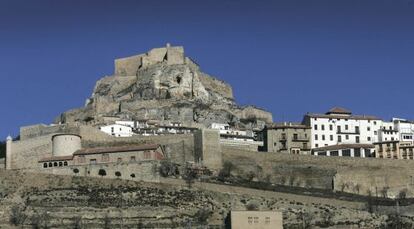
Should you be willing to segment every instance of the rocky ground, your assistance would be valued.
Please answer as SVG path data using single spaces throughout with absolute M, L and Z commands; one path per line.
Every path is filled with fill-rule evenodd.
M 0 170 L 0 228 L 12 227 L 65 228 L 184 228 L 188 226 L 208 225 L 212 227 L 223 228 L 228 214 L 230 210 L 256 209 L 261 210 L 278 210 L 284 213 L 284 228 L 316 228 L 320 227 L 341 228 L 357 227 L 362 228 L 394 228 L 392 223 L 404 222 L 406 227 L 413 219 L 401 216 L 397 217 L 381 214 L 372 214 L 365 210 L 365 203 L 328 199 L 235 187 L 217 184 L 195 183 L 190 189 L 184 181 L 176 179 L 163 179 L 161 184 L 136 182 L 117 180 L 65 176 L 43 175 Z

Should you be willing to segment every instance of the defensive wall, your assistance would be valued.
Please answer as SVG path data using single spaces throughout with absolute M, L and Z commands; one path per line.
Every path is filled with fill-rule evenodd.
M 405 192 L 408 196 L 414 196 L 413 174 L 414 170 L 414 161 L 406 160 L 400 160 L 367 158 L 363 159 L 339 157 L 322 157 L 307 155 L 299 155 L 275 153 L 254 152 L 227 147 L 223 147 L 223 161 L 229 161 L 236 165 L 235 172 L 245 177 L 249 172 L 261 173 L 260 176 L 276 183 L 295 186 L 321 188 L 330 189 L 352 193 L 366 195 L 370 193 L 374 196 L 379 196 L 396 197 L 401 191 Z

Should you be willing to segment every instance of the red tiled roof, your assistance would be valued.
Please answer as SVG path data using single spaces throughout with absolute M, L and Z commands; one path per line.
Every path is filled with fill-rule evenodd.
M 151 144 L 153 145 L 141 145 L 131 146 L 111 147 L 100 147 L 94 148 L 82 149 L 77 151 L 72 155 L 83 155 L 94 154 L 109 153 L 126 152 L 135 151 L 150 150 L 154 150 L 156 149 L 160 146 L 156 144 Z
M 309 113 L 305 115 L 305 116 L 313 118 L 323 118 L 340 119 L 346 119 L 363 120 L 381 120 L 381 119 L 375 116 L 367 115 L 351 115 L 347 116 L 331 114 L 315 114 Z
M 39 162 L 44 162 L 59 161 L 72 160 L 73 158 L 73 156 L 71 155 L 69 156 L 55 156 L 43 158 L 38 161 Z
M 326 114 L 347 114 L 351 115 L 352 113 L 351 111 L 341 107 L 333 107 L 335 108 L 331 108 Z

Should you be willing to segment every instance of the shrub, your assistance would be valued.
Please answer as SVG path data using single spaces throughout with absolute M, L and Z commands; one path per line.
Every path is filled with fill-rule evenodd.
M 246 205 L 246 210 L 251 211 L 257 211 L 259 208 L 259 204 L 256 202 L 252 202 L 254 201 L 250 202 Z
M 9 221 L 11 224 L 16 226 L 21 225 L 24 223 L 27 217 L 27 216 L 24 212 L 23 208 L 19 206 L 13 206 L 11 209 L 11 213 Z
M 194 183 L 195 179 L 199 178 L 198 177 L 198 174 L 194 170 L 190 168 L 186 168 L 185 173 L 183 177 L 183 178 L 186 182 L 188 186 L 188 188 L 191 188 L 193 183 Z
M 165 177 L 177 175 L 179 174 L 177 165 L 168 160 L 164 160 L 160 162 L 159 172 L 161 176 Z
M 117 178 L 121 177 L 121 172 L 119 171 L 117 171 L 116 170 L 115 175 Z
M 73 171 L 76 175 L 77 174 L 79 173 L 79 169 L 78 168 L 74 168 Z
M 209 209 L 203 208 L 201 209 L 200 209 L 196 212 L 195 217 L 196 221 L 200 224 L 204 225 L 208 223 L 208 220 L 212 214 L 212 213 Z
M 135 178 L 137 176 L 134 174 L 129 175 L 133 178 Z
M 226 178 L 230 177 L 232 171 L 235 167 L 233 163 L 228 161 L 225 161 L 223 165 L 223 167 L 220 171 L 218 176 L 220 180 L 224 180 Z

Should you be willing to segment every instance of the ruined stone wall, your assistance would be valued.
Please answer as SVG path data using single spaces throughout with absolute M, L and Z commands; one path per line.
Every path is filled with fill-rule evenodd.
M 396 195 L 403 190 L 410 196 L 414 196 L 414 186 L 411 174 L 414 172 L 414 161 L 406 160 L 399 160 L 367 158 L 359 159 L 355 158 L 333 157 L 322 157 L 307 155 L 299 155 L 259 152 L 257 153 L 239 149 L 223 147 L 223 161 L 230 161 L 238 167 L 242 168 L 245 171 L 239 171 L 243 176 L 249 171 L 260 170 L 263 177 L 269 176 L 269 181 L 297 186 L 332 189 L 339 191 L 367 195 L 369 191 L 380 193 L 380 190 L 387 190 L 387 196 L 391 197 Z
M 12 142 L 11 147 L 11 156 L 12 154 L 11 163 L 11 169 L 32 169 L 38 167 L 38 160 L 42 158 L 52 156 L 52 138 L 53 134 L 49 134 L 43 136 L 17 141 Z
M 57 175 L 69 175 L 73 176 L 96 177 L 114 179 L 120 179 L 138 181 L 142 181 L 159 182 L 158 166 L 158 162 L 154 161 L 138 161 L 136 162 L 108 163 L 107 164 L 83 165 L 63 167 L 55 167 L 44 169 L 40 167 L 38 171 L 42 173 L 49 173 Z M 99 170 L 104 169 L 107 174 L 104 176 L 99 175 Z M 120 172 L 121 176 L 116 176 L 115 172 Z M 78 169 L 78 173 L 74 173 L 74 169 Z
M 115 68 L 114 72 L 116 76 L 135 76 L 139 68 L 142 64 L 142 58 L 145 54 L 139 54 L 141 55 L 136 55 L 129 57 L 117 59 L 115 61 Z

